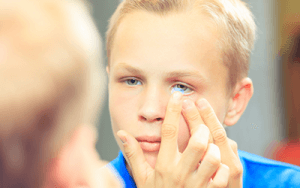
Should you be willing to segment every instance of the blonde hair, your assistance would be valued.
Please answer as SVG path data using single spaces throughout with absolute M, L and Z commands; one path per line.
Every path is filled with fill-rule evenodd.
M 247 76 L 249 68 L 249 57 L 254 44 L 256 27 L 251 11 L 247 7 L 245 3 L 240 0 L 124 0 L 118 7 L 111 18 L 110 21 L 106 37 L 107 37 L 107 43 L 106 45 L 107 49 L 108 65 L 110 65 L 110 57 L 116 31 L 120 23 L 124 18 L 127 15 L 135 11 L 140 10 L 157 14 L 163 16 L 173 12 L 182 12 L 197 9 L 202 13 L 208 16 L 223 32 L 223 36 L 219 42 L 219 46 L 223 53 L 223 61 L 229 70 L 229 76 L 230 78 L 228 82 L 231 89 L 241 78 L 242 78 Z
M 41 187 L 43 168 L 46 161 L 58 154 L 60 149 L 68 140 L 78 125 L 94 123 L 99 107 L 100 101 L 99 97 L 104 94 L 104 86 L 100 86 L 105 80 L 103 68 L 101 66 L 101 40 L 87 8 L 81 0 L 0 0 L 0 21 L 1 25 L 0 34 L 0 121 L 0 187 Z

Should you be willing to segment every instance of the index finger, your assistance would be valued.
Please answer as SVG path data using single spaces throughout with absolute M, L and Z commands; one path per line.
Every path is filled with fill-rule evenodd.
M 227 137 L 226 132 L 223 126 L 219 121 L 213 109 L 210 105 L 205 99 L 200 99 L 196 104 L 199 110 L 201 116 L 212 134 L 214 142 L 219 148 L 221 153 L 221 159 L 222 163 L 226 164 L 230 169 L 230 175 L 231 177 L 229 181 L 229 187 L 240 187 L 238 186 L 242 184 L 242 165 L 237 154 L 237 152 L 234 152 L 230 145 L 230 144 Z
M 223 126 L 219 121 L 213 109 L 210 105 L 206 99 L 203 98 L 196 102 L 196 107 L 197 105 L 200 114 L 207 127 L 208 127 L 212 135 L 214 142 L 220 149 L 226 147 L 227 149 L 230 148 L 228 141 L 226 132 Z
M 165 117 L 161 130 L 161 145 L 158 156 L 158 159 L 165 160 L 163 159 L 169 160 L 175 156 L 178 151 L 178 146 L 177 142 L 178 134 L 178 130 L 180 118 L 182 107 L 182 93 L 181 93 L 177 91 L 173 93 L 171 98 L 168 103 Z

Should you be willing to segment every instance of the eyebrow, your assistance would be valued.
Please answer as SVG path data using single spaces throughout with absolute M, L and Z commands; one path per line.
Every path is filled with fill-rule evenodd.
M 124 69 L 129 72 L 133 74 L 139 75 L 143 75 L 144 72 L 141 70 L 137 68 L 131 66 L 125 63 L 121 63 L 117 65 L 116 68 L 117 70 L 122 69 Z
M 196 71 L 184 70 L 177 70 L 179 71 L 175 71 L 169 72 L 166 74 L 166 77 L 169 79 L 176 78 L 193 77 L 198 80 L 206 84 L 208 83 L 208 79 L 203 76 Z M 125 63 L 119 63 L 121 64 L 117 65 L 116 69 L 124 69 L 129 72 L 133 74 L 140 75 L 144 75 L 144 71 L 143 71 L 140 69 L 132 66 Z

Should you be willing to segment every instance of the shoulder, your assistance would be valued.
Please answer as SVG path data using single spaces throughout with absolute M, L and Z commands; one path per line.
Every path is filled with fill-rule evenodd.
M 241 162 L 243 166 L 243 175 L 244 187 L 284 187 L 289 187 L 291 188 L 300 186 L 300 167 L 285 163 L 268 159 L 263 157 L 242 151 L 239 150 L 239 155 Z

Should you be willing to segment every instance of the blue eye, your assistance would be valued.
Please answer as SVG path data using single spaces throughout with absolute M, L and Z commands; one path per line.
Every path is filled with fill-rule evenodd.
M 192 92 L 193 90 L 186 86 L 182 84 L 176 84 L 173 88 L 171 92 L 172 93 L 176 91 L 179 91 L 184 94 L 188 94 Z
M 135 79 L 127 79 L 129 80 L 125 80 L 125 83 L 128 85 L 132 86 L 137 85 L 141 85 L 141 82 Z

